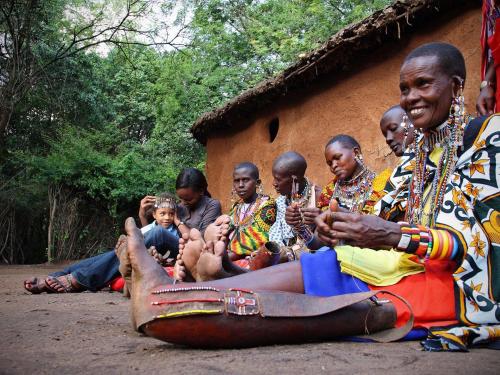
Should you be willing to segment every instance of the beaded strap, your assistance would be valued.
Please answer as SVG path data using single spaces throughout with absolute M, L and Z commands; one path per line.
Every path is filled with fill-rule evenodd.
M 293 227 L 292 230 L 295 235 L 304 241 L 306 244 L 310 242 L 313 238 L 313 233 L 309 227 L 305 224 L 303 223 L 297 228 Z

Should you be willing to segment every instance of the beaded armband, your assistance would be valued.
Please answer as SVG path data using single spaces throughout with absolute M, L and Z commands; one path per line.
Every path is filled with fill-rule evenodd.
M 448 231 L 439 229 L 432 229 L 419 225 L 411 225 L 405 222 L 399 222 L 401 229 L 402 236 L 397 248 L 400 251 L 416 255 L 425 260 L 432 259 L 437 259 L 441 260 L 454 258 L 457 252 L 458 245 L 455 239 Z

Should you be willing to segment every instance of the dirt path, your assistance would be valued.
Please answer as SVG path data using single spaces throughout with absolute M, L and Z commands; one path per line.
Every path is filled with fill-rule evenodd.
M 483 349 L 474 350 L 469 353 L 423 353 L 418 342 L 387 344 L 366 344 L 337 342 L 291 346 L 278 346 L 238 350 L 194 350 L 168 344 L 142 336 L 132 330 L 128 320 L 128 301 L 119 294 L 106 292 L 57 295 L 29 295 L 22 287 L 22 281 L 32 275 L 45 275 L 56 268 L 44 266 L 0 266 L 0 329 L 1 333 L 0 373 L 12 374 L 49 373 L 112 373 L 219 374 L 251 374 L 382 373 L 463 374 L 495 374 L 500 368 L 500 354 L 496 351 Z

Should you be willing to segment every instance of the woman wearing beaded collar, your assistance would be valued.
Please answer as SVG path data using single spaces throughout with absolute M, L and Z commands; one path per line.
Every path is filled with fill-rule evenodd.
M 325 155 L 326 163 L 330 169 L 334 177 L 323 189 L 317 204 L 318 208 L 325 210 L 328 208 L 332 200 L 337 200 L 340 207 L 349 212 L 362 212 L 366 201 L 370 196 L 372 189 L 372 182 L 376 174 L 368 168 L 364 163 L 360 145 L 353 137 L 347 135 L 341 134 L 330 139 L 325 146 Z
M 237 196 L 237 200 L 233 205 L 229 214 L 233 230 L 230 236 L 229 245 L 229 258 L 233 261 L 244 258 L 257 250 L 269 240 L 269 230 L 276 218 L 276 205 L 274 200 L 268 196 L 263 194 L 258 168 L 252 163 L 248 162 L 238 164 L 234 169 L 233 174 L 233 194 Z
M 379 216 L 347 212 L 325 212 L 316 218 L 318 231 L 323 242 L 333 247 L 341 240 L 355 246 L 376 249 L 384 247 L 394 248 L 421 260 L 426 270 L 386 284 L 383 289 L 403 295 L 413 310 L 416 325 L 429 328 L 438 324 L 442 328 L 433 328 L 423 346 L 428 350 L 467 350 L 468 346 L 486 344 L 498 338 L 500 309 L 499 262 L 498 254 L 500 241 L 499 214 L 500 201 L 497 160 L 500 149 L 500 116 L 474 119 L 465 127 L 462 90 L 465 79 L 465 64 L 462 54 L 453 46 L 442 43 L 433 43 L 416 48 L 405 59 L 400 72 L 401 103 L 415 127 L 424 133 L 415 143 L 416 169 L 410 177 L 387 185 L 387 193 L 375 209 Z M 378 289 L 369 282 L 341 272 L 333 250 L 303 256 L 299 262 L 291 262 L 230 278 L 200 284 L 201 287 L 230 288 L 245 288 L 249 290 L 283 291 L 325 296 Z M 134 317 L 138 330 L 152 321 L 149 294 L 172 282 L 146 254 L 144 246 L 130 240 L 129 252 L 138 293 L 133 299 Z M 291 326 L 284 324 L 273 331 L 275 335 L 287 335 Z M 409 313 L 400 303 L 394 301 L 399 319 Z M 132 240 L 139 236 L 129 220 L 126 230 Z M 161 321 L 157 321 L 167 332 L 169 327 L 168 319 Z M 377 251 L 360 248 L 376 258 Z M 245 317 L 241 317 L 235 324 L 245 325 Z M 224 247 L 224 237 L 215 246 Z M 400 166 L 409 162 L 404 156 Z M 405 215 L 407 222 L 397 223 Z M 368 314 L 362 320 L 370 319 Z M 317 303 L 311 298 L 309 303 Z

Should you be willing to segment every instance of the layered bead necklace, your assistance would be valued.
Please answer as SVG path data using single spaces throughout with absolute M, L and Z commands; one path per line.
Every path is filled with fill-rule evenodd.
M 263 196 L 259 194 L 256 199 L 253 203 L 249 203 L 245 208 L 245 204 L 242 200 L 236 207 L 233 211 L 233 216 L 232 221 L 235 227 L 244 227 L 251 224 L 253 217 L 254 211 L 259 208 L 262 202 Z
M 425 132 L 420 139 L 415 138 L 414 143 L 414 147 L 416 155 L 416 166 L 410 184 L 408 195 L 408 206 L 406 214 L 406 221 L 412 224 L 433 225 L 442 204 L 446 190 L 446 186 L 458 160 L 457 152 L 459 147 L 463 145 L 463 136 L 465 125 L 465 111 L 461 96 L 458 103 L 453 104 L 448 121 L 435 129 Z M 426 182 L 430 177 L 433 168 L 427 164 L 430 156 L 435 147 L 442 147 L 443 151 L 436 166 L 432 180 L 430 190 L 427 197 L 424 196 Z M 430 201 L 430 212 L 424 214 L 425 201 Z
M 340 205 L 346 208 L 351 212 L 361 212 L 365 204 L 365 201 L 370 197 L 372 190 L 372 182 L 375 177 L 375 173 L 370 170 L 363 164 L 361 171 L 355 176 L 348 180 L 339 180 L 335 185 L 331 199 L 337 199 Z

